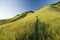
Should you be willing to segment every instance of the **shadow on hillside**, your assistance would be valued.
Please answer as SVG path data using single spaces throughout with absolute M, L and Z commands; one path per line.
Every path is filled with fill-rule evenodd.
M 40 22 L 40 19 L 39 21 L 38 16 L 36 16 L 35 26 L 34 31 L 34 33 L 32 34 L 28 33 L 30 34 L 25 33 L 21 36 L 20 37 L 18 33 L 18 37 L 17 35 L 16 40 L 50 40 L 48 39 L 52 40 L 53 39 L 52 35 L 48 34 L 47 30 L 46 29 L 50 26 L 45 24 L 45 23 Z

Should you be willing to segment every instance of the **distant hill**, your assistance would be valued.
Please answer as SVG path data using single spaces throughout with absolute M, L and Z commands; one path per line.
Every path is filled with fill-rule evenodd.
M 34 12 L 33 11 L 27 12 L 20 14 L 19 14 L 14 17 L 9 19 L 3 20 L 0 21 L 0 40 L 60 40 L 60 3 L 56 3 L 58 4 L 52 4 L 48 6 L 45 6 L 45 7 L 38 10 Z

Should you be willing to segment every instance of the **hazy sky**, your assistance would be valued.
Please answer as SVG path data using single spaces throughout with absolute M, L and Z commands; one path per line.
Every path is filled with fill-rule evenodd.
M 12 17 L 18 14 L 23 12 L 32 10 L 33 11 L 38 9 L 43 6 L 53 3 L 60 1 L 58 0 L 0 0 L 0 19 L 3 19 Z

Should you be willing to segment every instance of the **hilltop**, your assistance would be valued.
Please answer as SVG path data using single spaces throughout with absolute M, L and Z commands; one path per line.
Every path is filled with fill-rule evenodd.
M 34 12 L 30 11 L 31 12 L 27 12 L 20 14 L 19 14 L 12 18 L 11 19 L 1 20 L 2 22 L 0 24 L 0 40 L 60 40 L 60 3 L 55 3 L 57 4 L 52 4 L 48 6 L 46 6 Z

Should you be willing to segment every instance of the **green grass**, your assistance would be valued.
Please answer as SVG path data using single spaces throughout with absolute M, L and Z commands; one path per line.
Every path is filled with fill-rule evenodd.
M 24 14 L 20 14 L 10 19 L 9 19 L 2 21 L 2 23 L 0 25 L 0 40 L 60 40 L 60 12 L 58 10 L 60 9 L 55 7 L 55 6 L 49 5 L 51 6 L 47 6 L 38 10 L 34 12 L 27 12 Z

